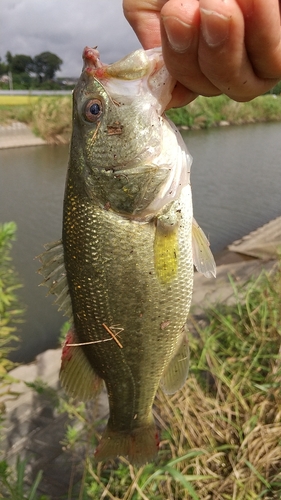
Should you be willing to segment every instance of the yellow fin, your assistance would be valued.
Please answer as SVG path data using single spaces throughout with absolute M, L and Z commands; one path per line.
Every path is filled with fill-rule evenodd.
M 185 331 L 180 340 L 178 348 L 175 354 L 166 368 L 163 374 L 160 384 L 161 389 L 167 394 L 173 394 L 181 388 L 184 384 L 188 376 L 189 366 L 189 349 L 187 335 Z
M 60 379 L 62 386 L 67 394 L 72 397 L 85 401 L 89 400 L 98 394 L 101 390 L 103 386 L 103 380 L 96 374 L 85 355 L 81 347 L 72 344 L 79 344 L 73 329 L 70 329 L 67 335 L 65 343 L 62 352 L 62 359 L 60 373 Z
M 170 282 L 177 275 L 178 265 L 178 231 L 177 224 L 171 225 L 164 223 L 158 219 L 155 233 L 154 246 L 154 265 L 156 274 L 160 282 L 165 284 Z
M 194 218 L 193 217 L 192 230 L 192 237 L 193 257 L 193 261 L 197 271 L 205 275 L 207 278 L 216 277 L 216 264 L 214 258 L 210 249 L 210 244 L 206 236 L 203 231 Z

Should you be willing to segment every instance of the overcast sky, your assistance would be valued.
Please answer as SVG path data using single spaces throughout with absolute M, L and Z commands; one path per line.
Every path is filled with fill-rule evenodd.
M 114 62 L 130 52 L 141 47 L 132 29 L 125 19 L 122 10 L 122 0 L 0 0 L 0 55 L 3 61 L 8 50 L 13 54 L 24 54 L 34 56 L 45 51 L 49 51 L 59 56 L 64 62 L 56 76 L 80 76 L 82 65 L 82 52 L 85 45 L 98 46 L 101 56 L 101 60 L 106 63 Z

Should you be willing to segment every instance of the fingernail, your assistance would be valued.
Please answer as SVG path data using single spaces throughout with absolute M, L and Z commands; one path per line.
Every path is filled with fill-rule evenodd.
M 162 21 L 170 45 L 173 50 L 180 53 L 184 52 L 188 49 L 192 42 L 193 38 L 193 27 L 183 22 L 176 17 L 169 16 L 167 17 L 162 17 Z
M 217 47 L 223 43 L 227 39 L 229 32 L 229 24 L 230 18 L 211 10 L 200 8 L 201 18 L 201 29 L 203 37 L 206 43 L 211 47 Z

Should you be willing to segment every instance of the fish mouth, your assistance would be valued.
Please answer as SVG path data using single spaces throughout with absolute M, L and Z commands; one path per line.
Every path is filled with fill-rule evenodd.
M 83 71 L 88 68 L 92 68 L 94 70 L 100 69 L 104 67 L 105 66 L 100 60 L 100 55 L 98 49 L 97 51 L 97 46 L 92 48 L 87 46 L 86 46 L 83 51 L 82 57 L 84 62 Z
M 83 72 L 99 81 L 111 97 L 114 96 L 134 97 L 149 92 L 156 100 L 160 108 L 158 112 L 162 114 L 170 101 L 171 97 L 176 81 L 169 73 L 164 63 L 161 47 L 145 51 L 141 49 L 135 51 L 118 61 L 108 65 L 101 62 L 99 52 L 97 48 L 85 47 L 83 53 Z M 119 84 L 122 80 L 122 86 Z
M 83 71 L 85 71 L 98 79 L 116 78 L 120 80 L 136 80 L 145 77 L 150 71 L 150 66 L 149 59 L 143 50 L 141 49 L 132 53 L 118 61 L 112 64 L 108 65 L 101 62 L 99 52 L 96 47 L 92 48 L 87 46 L 84 49 L 82 57 L 84 62 Z

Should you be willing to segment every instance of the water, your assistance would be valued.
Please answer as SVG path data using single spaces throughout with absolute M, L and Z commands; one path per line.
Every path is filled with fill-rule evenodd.
M 266 123 L 233 127 L 219 128 L 185 133 L 184 136 L 194 159 L 192 169 L 192 186 L 193 192 L 194 214 L 200 224 L 209 236 L 213 252 L 217 253 L 234 240 L 243 236 L 281 214 L 281 139 L 281 123 Z
M 189 132 L 183 133 L 194 160 L 192 170 L 192 185 L 195 217 L 210 238 L 212 250 L 217 253 L 234 240 L 239 238 L 279 215 L 281 211 L 281 173 L 280 168 L 281 146 L 280 136 L 281 124 L 260 124 Z M 37 353 L 57 345 L 57 339 L 60 328 L 65 319 L 52 305 L 53 297 L 45 298 L 47 288 L 38 286 L 42 278 L 36 272 L 40 264 L 33 258 L 42 252 L 44 243 L 59 239 L 61 234 L 61 224 L 62 204 L 68 153 L 68 146 L 39 146 L 0 151 L 0 221 L 4 222 L 14 220 L 18 226 L 17 240 L 14 245 L 13 252 L 14 262 L 24 286 L 20 296 L 22 303 L 27 306 L 26 319 L 20 333 L 22 340 L 20 349 L 13 357 L 19 361 L 31 361 Z
M 13 247 L 14 263 L 24 287 L 19 293 L 22 304 L 26 306 L 25 323 L 20 326 L 20 334 L 22 341 L 19 350 L 13 355 L 13 359 L 20 361 L 31 361 L 36 354 L 56 345 L 56 340 L 64 319 L 52 304 L 54 297 L 46 298 L 47 288 L 38 286 L 43 279 L 37 273 L 40 263 L 33 258 L 42 253 L 44 243 L 54 241 L 60 238 L 61 232 L 61 220 L 62 206 L 68 151 L 68 146 L 53 147 L 49 146 L 39 146 L 24 148 L 0 150 L 0 222 L 16 221 L 18 227 L 17 239 Z

